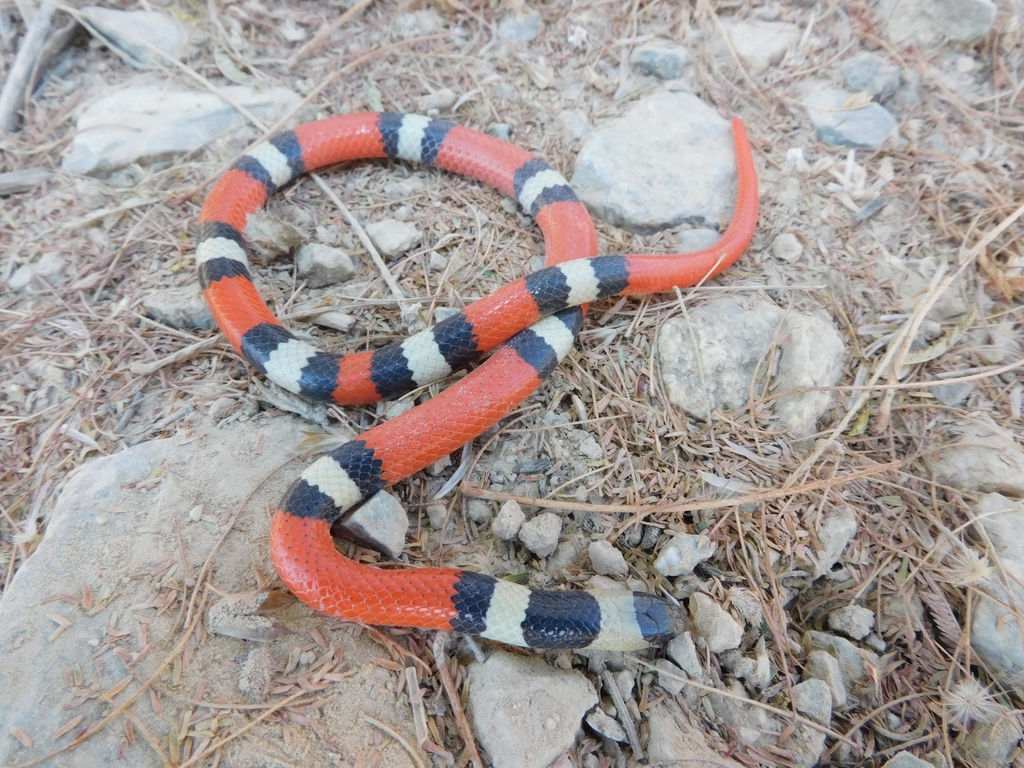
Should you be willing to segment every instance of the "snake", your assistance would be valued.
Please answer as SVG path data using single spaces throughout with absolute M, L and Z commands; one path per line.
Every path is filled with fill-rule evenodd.
M 349 559 L 336 548 L 330 527 L 361 502 L 467 444 L 505 417 L 538 388 L 574 344 L 588 303 L 614 296 L 656 293 L 699 284 L 730 267 L 752 240 L 758 214 L 758 180 L 749 140 L 740 118 L 731 120 L 737 172 L 735 209 L 727 229 L 713 246 L 688 254 L 658 255 L 626 254 L 599 255 L 596 230 L 589 213 L 564 177 L 546 162 L 508 142 L 441 119 L 407 113 L 365 112 L 334 116 L 285 130 L 246 150 L 214 183 L 200 210 L 196 255 L 201 290 L 222 333 L 247 362 L 286 391 L 314 400 L 352 406 L 393 398 L 486 360 L 436 396 L 315 459 L 292 484 L 270 520 L 270 552 L 278 575 L 295 596 L 318 612 L 366 625 L 457 631 L 512 645 L 530 648 L 636 650 L 663 643 L 688 627 L 684 610 L 672 599 L 631 590 L 540 590 L 474 571 L 435 567 L 378 568 Z M 545 266 L 474 302 L 429 329 L 372 350 L 347 355 L 324 352 L 285 328 L 258 293 L 249 270 L 247 221 L 274 193 L 307 172 L 344 162 L 368 159 L 396 159 L 429 165 L 483 182 L 518 202 L 539 226 L 545 242 Z

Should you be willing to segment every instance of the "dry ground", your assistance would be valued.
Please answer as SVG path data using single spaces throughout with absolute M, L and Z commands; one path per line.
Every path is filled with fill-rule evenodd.
M 929 66 L 936 55 L 886 45 L 866 3 L 821 2 L 802 58 L 752 78 L 734 60 L 710 57 L 702 39 L 716 33 L 716 14 L 749 15 L 755 4 L 579 0 L 538 4 L 547 27 L 532 47 L 519 51 L 492 43 L 500 3 L 374 3 L 290 68 L 287 59 L 299 48 L 276 32 L 286 14 L 311 35 L 340 14 L 339 3 L 242 4 L 153 1 L 206 33 L 187 65 L 212 82 L 227 82 L 210 52 L 215 45 L 258 82 L 280 83 L 310 97 L 306 111 L 315 117 L 364 108 L 415 111 L 418 97 L 448 86 L 464 97 L 453 119 L 476 128 L 508 122 L 516 141 L 571 176 L 574 153 L 556 119 L 563 109 L 583 109 L 594 125 L 622 113 L 637 95 L 614 99 L 625 79 L 620 66 L 636 41 L 654 35 L 684 40 L 697 55 L 702 97 L 724 115 L 741 114 L 749 127 L 764 176 L 760 231 L 749 253 L 720 284 L 764 292 L 785 307 L 828 310 L 848 345 L 846 385 L 875 370 L 882 353 L 857 329 L 912 309 L 875 265 L 881 252 L 954 265 L 969 257 L 964 296 L 983 307 L 971 330 L 993 329 L 1009 340 L 1021 338 L 1021 227 L 1015 223 L 984 248 L 971 250 L 1024 200 L 1021 46 L 1004 27 L 968 52 L 982 67 L 973 76 L 973 100 Z M 576 352 L 492 439 L 513 441 L 527 457 L 544 455 L 549 430 L 541 416 L 562 408 L 599 438 L 610 461 L 569 487 L 549 489 L 548 507 L 590 502 L 642 508 L 642 514 L 598 510 L 622 531 L 640 518 L 666 528 L 698 525 L 720 545 L 711 592 L 720 598 L 735 580 L 757 591 L 767 612 L 771 662 L 782 671 L 799 668 L 789 638 L 823 625 L 826 612 L 858 598 L 877 611 L 891 596 L 924 601 L 924 623 L 893 632 L 875 684 L 881 705 L 833 723 L 858 746 L 851 760 L 860 765 L 902 748 L 951 752 L 958 732 L 946 721 L 945 690 L 969 674 L 993 682 L 969 654 L 965 622 L 968 588 L 952 585 L 931 556 L 931 541 L 968 523 L 969 495 L 932 482 L 920 461 L 957 414 L 937 404 L 927 388 L 837 390 L 833 415 L 823 424 L 824 450 L 808 463 L 814 443 L 792 443 L 771 428 L 764 405 L 773 393 L 757 393 L 748 407 L 698 425 L 663 405 L 651 345 L 660 322 L 680 309 L 670 296 L 597 305 Z M 153 289 L 195 281 L 191 258 L 203 187 L 230 161 L 240 145 L 219 144 L 163 164 L 138 168 L 110 182 L 59 176 L 34 192 L 0 200 L 0 269 L 4 274 L 50 250 L 69 257 L 64 280 L 51 292 L 0 296 L 0 369 L 4 386 L 19 384 L 28 398 L 0 397 L 0 588 L 35 547 L 68 471 L 91 458 L 175 431 L 184 408 L 204 412 L 221 396 L 246 401 L 252 373 L 224 342 L 140 376 L 130 364 L 157 361 L 213 334 L 177 331 L 143 317 L 139 302 Z M 798 81 L 830 78 L 837 61 L 860 50 L 879 50 L 922 77 L 922 104 L 911 114 L 897 115 L 908 143 L 855 157 L 872 183 L 882 162 L 892 163 L 895 214 L 855 227 L 832 184 L 845 167 L 847 151 L 818 143 L 793 90 Z M 532 223 L 501 205 L 499 194 L 462 179 L 445 178 L 439 200 L 420 199 L 413 216 L 427 235 L 396 278 L 405 294 L 432 306 L 460 306 L 523 274 L 542 247 Z M 0 154 L 0 172 L 34 166 L 56 169 L 73 134 L 75 114 L 103 89 L 141 77 L 102 47 L 83 42 L 74 50 L 72 64 L 31 98 L 25 127 Z M 847 553 L 849 580 L 816 585 L 786 612 L 776 584 L 753 578 L 760 553 L 798 554 L 819 517 L 841 504 L 856 509 L 861 531 Z M 323 345 L 342 352 L 377 345 L 402 333 L 396 303 L 364 258 L 365 298 L 337 306 L 357 316 L 362 330 L 350 336 L 313 329 Z M 406 167 L 370 162 L 334 172 L 328 179 L 360 218 L 380 218 L 396 207 L 381 189 Z M 1020 434 L 1020 369 L 973 377 L 977 393 L 968 403 Z M 263 293 L 293 325 L 306 307 L 336 300 L 295 283 L 288 263 L 263 270 Z M 272 212 L 287 217 L 300 207 L 319 225 L 346 225 L 318 187 L 303 180 L 272 203 Z M 965 343 L 912 371 L 908 381 L 931 381 L 952 370 L 968 377 L 988 363 L 982 352 Z M 699 472 L 743 480 L 758 489 L 791 489 L 749 506 L 716 505 Z M 672 252 L 672 234 L 640 237 L 599 224 L 602 252 Z M 404 40 L 393 27 L 401 12 L 434 9 L 448 26 L 435 36 Z M 799 199 L 779 199 L 788 148 L 800 147 L 814 170 L 801 178 Z M 767 246 L 781 232 L 796 232 L 811 257 L 790 268 L 772 261 Z M 425 266 L 431 247 L 457 263 L 440 286 Z M 358 431 L 378 421 L 380 410 L 368 407 L 335 414 Z M 398 489 L 414 505 L 426 498 L 427 479 L 412 479 Z M 998 146 L 992 161 L 966 162 L 963 151 Z M 740 749 L 737 759 L 772 765 L 773 756 Z M 588 29 L 588 40 L 578 48 L 567 42 L 575 25 Z M 188 75 L 170 70 L 148 75 L 196 85 Z M 780 7 L 782 20 L 808 13 L 796 3 Z M 1017 696 L 994 687 L 1005 705 L 1019 707 Z M 710 287 L 687 300 L 696 303 L 721 291 Z M 651 506 L 691 501 L 669 513 Z M 955 174 L 967 170 L 980 180 L 969 184 Z M 837 479 L 825 493 L 817 480 Z M 874 471 L 897 460 L 900 468 Z

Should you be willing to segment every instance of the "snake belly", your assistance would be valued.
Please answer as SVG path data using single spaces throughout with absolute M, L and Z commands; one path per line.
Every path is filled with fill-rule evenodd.
M 635 254 L 597 256 L 597 236 L 591 219 L 565 179 L 545 162 L 511 144 L 443 120 L 403 113 L 354 113 L 300 125 L 248 150 L 213 186 L 200 212 L 197 259 L 202 290 L 220 329 L 239 353 L 277 385 L 310 399 L 355 405 L 393 398 L 466 367 L 493 350 L 488 360 L 437 396 L 314 461 L 293 484 L 271 519 L 271 558 L 284 582 L 304 603 L 326 614 L 365 624 L 460 631 L 521 647 L 633 650 L 663 641 L 686 628 L 685 615 L 675 603 L 646 593 L 625 591 L 537 590 L 479 573 L 449 568 L 377 569 L 346 558 L 334 547 L 330 526 L 360 501 L 422 469 L 482 434 L 534 392 L 569 350 L 581 328 L 586 304 L 605 297 L 665 291 L 700 283 L 727 269 L 750 244 L 758 213 L 758 182 L 751 150 L 742 122 L 732 120 L 737 167 L 736 206 L 728 228 L 716 245 L 693 253 L 655 256 Z M 394 158 L 428 164 L 481 181 L 515 199 L 535 219 L 545 239 L 545 268 L 505 286 L 430 329 L 372 351 L 347 355 L 327 354 L 292 334 L 280 323 L 256 291 L 248 267 L 247 219 L 276 191 L 304 173 L 341 162 L 374 158 Z

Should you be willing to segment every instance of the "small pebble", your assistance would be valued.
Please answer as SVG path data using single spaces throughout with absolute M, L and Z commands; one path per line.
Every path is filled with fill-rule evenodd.
M 501 507 L 498 514 L 494 519 L 491 526 L 492 531 L 499 539 L 508 540 L 514 539 L 525 521 L 525 516 L 519 504 L 514 500 L 508 500 Z
M 618 742 L 626 742 L 627 736 L 622 726 L 614 719 L 600 709 L 596 707 L 585 719 L 587 724 L 600 735 Z
M 200 504 L 194 507 L 189 511 L 188 515 L 190 519 L 194 522 L 198 522 L 202 519 L 203 511 L 203 505 Z
M 369 224 L 365 229 L 373 243 L 383 256 L 392 259 L 407 252 L 422 240 L 422 233 L 414 224 L 402 222 L 392 218 Z
M 776 237 L 772 244 L 772 254 L 778 259 L 787 263 L 794 263 L 799 260 L 803 252 L 803 247 L 799 239 L 793 233 L 782 233 Z
M 706 535 L 675 534 L 662 549 L 654 564 L 654 568 L 660 573 L 667 576 L 689 575 L 697 565 L 713 556 L 716 550 L 716 546 Z
M 859 605 L 850 605 L 831 612 L 828 617 L 829 628 L 854 640 L 860 640 L 867 636 L 874 627 L 875 615 L 871 610 Z
M 541 513 L 521 526 L 518 533 L 520 540 L 526 548 L 538 557 L 543 558 L 547 557 L 554 553 L 558 545 L 562 522 L 560 517 L 552 513 Z
M 621 552 L 609 542 L 604 540 L 591 542 L 589 549 L 589 555 L 592 569 L 596 574 L 612 576 L 626 576 L 629 570 L 628 566 Z

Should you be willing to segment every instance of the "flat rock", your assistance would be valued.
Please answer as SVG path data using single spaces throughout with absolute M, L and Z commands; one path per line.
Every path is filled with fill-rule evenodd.
M 62 160 L 62 169 L 69 173 L 86 174 L 109 171 L 137 162 L 144 164 L 169 156 L 195 150 L 243 124 L 243 120 L 234 107 L 210 93 L 169 89 L 161 85 L 128 87 L 115 91 L 90 104 L 78 117 L 75 135 L 69 152 Z M 220 89 L 231 99 L 270 124 L 299 105 L 301 97 L 287 88 L 273 88 L 260 92 L 245 86 L 225 86 Z
M 676 663 L 689 678 L 698 682 L 705 682 L 706 675 L 700 662 L 692 636 L 691 632 L 685 632 L 676 636 L 668 645 L 666 651 L 669 658 Z
M 1007 592 L 1002 580 L 992 579 L 986 585 L 974 585 L 977 596 L 972 602 L 970 642 L 973 650 L 985 663 L 986 667 L 994 677 L 1010 690 L 1024 690 L 1024 626 L 1013 610 L 1007 610 L 1007 605 L 1019 605 L 1024 599 L 1024 589 L 1018 585 L 1024 584 L 1024 562 L 1003 555 L 1000 559 L 1000 567 L 1013 586 L 1011 594 Z
M 371 240 L 382 255 L 389 259 L 395 258 L 407 252 L 422 240 L 422 233 L 414 224 L 393 219 L 387 219 L 369 224 L 365 228 Z
M 690 597 L 689 606 L 694 632 L 703 638 L 712 652 L 717 653 L 739 647 L 743 634 L 743 628 L 732 616 L 707 595 L 697 592 Z
M 526 519 L 525 514 L 516 500 L 507 500 L 500 508 L 491 525 L 492 532 L 501 539 L 507 541 L 515 538 Z
M 810 652 L 804 665 L 803 676 L 805 680 L 820 680 L 826 684 L 830 692 L 833 709 L 845 707 L 848 697 L 846 685 L 841 672 L 837 658 L 825 650 L 816 650 Z
M 623 742 L 627 741 L 627 735 L 621 724 L 600 709 L 596 709 L 586 716 L 586 724 L 600 735 L 618 742 Z
M 993 0 L 879 0 L 875 7 L 876 18 L 883 22 L 885 35 L 888 40 L 898 45 L 912 43 L 921 46 L 932 46 L 946 39 L 959 43 L 971 43 L 983 37 L 992 29 L 996 19 L 997 6 Z
M 925 462 L 938 482 L 973 491 L 999 493 L 1013 497 L 1024 497 L 1024 451 L 1018 445 L 1013 435 L 998 425 L 986 414 L 978 413 L 968 421 L 959 422 L 953 429 L 955 442 L 936 449 L 929 455 L 925 455 Z
M 899 752 L 884 764 L 881 768 L 936 768 L 933 764 L 917 757 L 908 752 Z
M 0 766 L 30 762 L 70 743 L 78 732 L 96 725 L 111 712 L 111 703 L 97 696 L 82 697 L 79 691 L 105 692 L 130 678 L 121 659 L 132 659 L 131 680 L 115 702 L 137 691 L 138 681 L 151 677 L 182 639 L 182 587 L 193 588 L 201 568 L 224 535 L 210 565 L 217 589 L 238 595 L 255 592 L 258 573 L 269 579 L 274 574 L 268 547 L 270 515 L 297 472 L 278 472 L 282 455 L 297 455 L 306 424 L 292 417 L 259 418 L 218 428 L 202 427 L 87 461 L 71 473 L 49 518 L 45 536 L 0 597 L 0 733 Z M 304 713 L 313 727 L 292 725 L 292 747 L 309 768 L 336 766 L 338 753 L 363 754 L 382 749 L 382 766 L 413 766 L 399 744 L 380 745 L 379 733 L 361 718 L 361 712 L 392 726 L 409 742 L 415 741 L 409 710 L 392 695 L 381 695 L 394 680 L 393 672 L 373 662 L 384 650 L 365 635 L 294 602 L 274 612 L 273 619 L 288 630 L 262 639 L 277 670 L 314 629 L 344 658 L 321 706 Z M 249 697 L 239 692 L 239 660 L 247 659 L 253 641 L 211 633 L 203 643 L 192 646 L 189 662 L 160 680 L 186 697 L 249 707 Z M 131 765 L 136 768 L 156 768 L 166 764 L 144 739 L 126 743 L 122 720 L 116 720 L 60 759 L 69 766 Z M 254 740 L 240 739 L 225 746 L 224 763 L 232 765 L 265 765 L 266 740 L 279 737 L 279 725 L 253 727 Z M 132 707 L 130 716 L 150 733 L 165 735 L 180 723 L 185 702 L 163 697 L 161 708 Z M 22 729 L 35 743 L 29 748 L 10 736 L 12 728 Z M 82 595 L 84 583 L 93 594 L 88 606 L 61 596 Z M 82 716 L 80 723 L 62 737 L 55 735 L 69 720 Z M 253 687 L 261 681 L 258 658 L 251 666 Z M 72 688 L 67 681 L 74 673 L 82 676 L 81 688 Z M 234 717 L 238 725 L 253 713 L 243 708 Z M 199 521 L 189 515 L 199 503 L 205 510 Z M 67 627 L 54 636 L 55 614 Z M 242 512 L 230 531 L 226 527 L 235 510 Z
M 650 765 L 728 768 L 741 768 L 741 764 L 731 758 L 721 755 L 708 745 L 703 731 L 692 726 L 689 718 L 685 716 L 677 703 L 668 699 L 647 710 L 646 714 L 650 733 L 647 749 L 648 760 Z
M 677 80 L 683 77 L 688 69 L 692 70 L 695 60 L 693 54 L 683 46 L 668 40 L 654 40 L 643 44 L 638 47 L 630 54 L 629 61 L 631 67 L 637 74 L 653 77 L 664 81 Z
M 34 292 L 45 290 L 60 283 L 67 260 L 64 256 L 56 252 L 48 251 L 43 254 L 36 261 L 21 265 L 13 272 L 7 280 L 7 286 L 12 290 Z
M 816 532 L 817 536 L 818 546 L 813 552 L 813 560 L 800 564 L 811 569 L 814 579 L 824 575 L 840 562 L 847 546 L 856 534 L 858 529 L 858 520 L 852 508 L 843 506 L 833 509 L 822 518 Z
M 482 664 L 473 664 L 469 669 L 469 714 L 481 746 L 489 754 L 493 768 L 545 768 L 572 746 L 584 715 L 598 702 L 597 692 L 591 682 L 579 672 L 556 670 L 539 658 L 518 656 L 497 650 Z
M 124 62 L 136 68 L 154 65 L 167 65 L 169 60 L 178 61 L 185 55 L 188 42 L 188 30 L 179 20 L 169 14 L 150 10 L 125 11 L 95 6 L 82 7 L 81 12 L 88 23 L 99 31 L 114 46 L 114 50 Z
M 610 223 L 641 234 L 648 234 L 685 223 L 718 228 L 728 221 L 733 207 L 736 169 L 730 126 L 716 111 L 692 94 L 664 91 L 644 98 L 632 107 L 626 115 L 596 128 L 589 133 L 577 158 L 571 185 L 593 214 Z
M 866 637 L 874 627 L 875 617 L 874 612 L 862 606 L 856 605 L 849 605 L 829 613 L 828 620 L 828 625 L 831 630 L 838 632 L 854 640 L 860 640 Z
M 751 74 L 758 74 L 782 62 L 787 52 L 800 41 L 802 31 L 798 25 L 786 22 L 778 22 L 755 19 L 739 21 L 727 18 L 720 21 L 732 48 Z M 731 61 L 733 54 L 718 36 L 715 47 L 718 54 Z
M 145 296 L 142 302 L 142 306 L 147 316 L 174 328 L 196 330 L 212 330 L 216 324 L 208 306 L 203 298 L 198 283 L 191 283 L 185 286 L 176 286 L 155 290 Z
M 834 386 L 841 377 L 845 349 L 841 337 L 831 324 L 816 317 L 793 312 L 786 313 L 771 302 L 757 301 L 746 305 L 731 296 L 712 301 L 689 312 L 686 317 L 672 319 L 663 324 L 657 336 L 657 359 L 661 376 L 671 403 L 695 418 L 705 420 L 715 411 L 735 409 L 747 404 L 751 383 L 756 377 L 769 346 L 777 339 L 781 341 L 782 357 L 774 372 L 772 389 L 782 391 L 793 388 Z M 773 404 L 773 416 L 796 436 L 810 435 L 832 402 L 828 392 L 807 391 L 778 398 Z
M 878 97 L 884 101 L 896 93 L 901 81 L 899 66 L 884 57 L 874 53 L 865 52 L 844 60 L 841 66 L 841 71 L 849 88 L 855 92 L 865 92 Z
M 821 141 L 836 146 L 879 149 L 896 134 L 896 119 L 884 107 L 874 102 L 853 109 L 843 106 L 852 95 L 849 91 L 833 88 L 815 88 L 804 98 L 803 103 Z
M 386 491 L 381 490 L 369 498 L 348 517 L 338 524 L 338 528 L 348 537 L 360 544 L 374 549 L 392 559 L 397 559 L 403 552 L 405 545 L 405 539 L 409 526 L 408 516 L 398 499 Z
M 792 693 L 793 703 L 796 710 L 823 726 L 827 727 L 831 724 L 832 706 L 832 698 L 829 686 L 823 680 L 810 679 L 793 686 Z
M 872 680 L 872 670 L 877 668 L 880 661 L 878 655 L 867 649 L 859 647 L 847 639 L 826 633 L 808 630 L 803 637 L 803 646 L 807 652 L 822 650 L 832 654 L 837 660 L 847 691 L 852 692 L 866 688 Z

